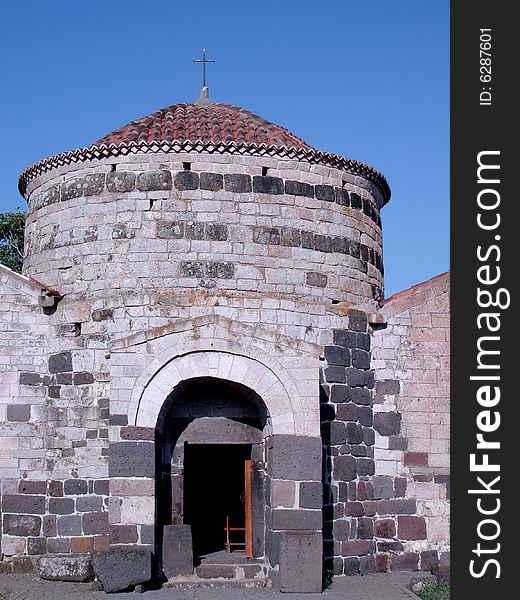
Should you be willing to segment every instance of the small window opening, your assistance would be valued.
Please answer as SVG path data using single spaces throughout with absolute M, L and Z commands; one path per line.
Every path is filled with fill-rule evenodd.
M 189 162 L 183 162 L 183 169 L 186 171 L 190 171 L 191 169 L 191 163 Z
M 268 172 L 268 170 L 269 168 L 264 166 L 263 168 L 262 166 L 262 176 L 267 176 Z
M 111 172 L 115 172 L 116 170 L 116 166 L 118 165 L 114 164 L 111 164 L 110 167 L 111 168 Z

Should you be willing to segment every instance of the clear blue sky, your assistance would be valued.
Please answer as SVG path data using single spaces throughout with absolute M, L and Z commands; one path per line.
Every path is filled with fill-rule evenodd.
M 195 100 L 200 83 L 200 67 L 191 62 L 204 46 L 217 63 L 208 67 L 208 82 L 213 100 L 239 105 L 294 132 L 316 148 L 358 159 L 384 172 L 392 188 L 392 199 L 382 212 L 387 296 L 449 269 L 449 0 L 333 0 L 326 2 L 303 0 L 249 2 L 244 0 L 181 2 L 177 0 L 54 0 L 50 2 L 27 0 L 3 3 L 0 21 L 0 51 L 1 69 L 0 212 L 26 206 L 17 189 L 18 175 L 25 167 L 45 157 L 89 144 L 120 126 L 170 104 Z

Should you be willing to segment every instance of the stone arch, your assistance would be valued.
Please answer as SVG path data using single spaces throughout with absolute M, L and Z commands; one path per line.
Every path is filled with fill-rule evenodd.
M 148 427 L 155 427 L 164 401 L 180 382 L 199 377 L 212 377 L 241 384 L 253 390 L 261 397 L 267 408 L 271 419 L 272 434 L 293 434 L 304 433 L 303 404 L 298 389 L 288 372 L 274 360 L 258 354 L 255 358 L 234 352 L 229 349 L 214 349 L 210 347 L 185 353 L 180 355 L 173 353 L 171 348 L 164 351 L 151 363 L 135 384 L 132 393 L 129 413 L 130 421 L 137 426 Z

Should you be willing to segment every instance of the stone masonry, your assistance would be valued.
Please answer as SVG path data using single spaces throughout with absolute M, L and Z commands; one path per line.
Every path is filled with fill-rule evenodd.
M 233 106 L 197 102 L 174 106 L 126 126 L 95 145 L 42 161 L 23 172 L 19 185 L 29 205 L 24 276 L 0 267 L 0 343 L 4 351 L 0 360 L 0 464 L 3 556 L 8 565 L 27 564 L 41 555 L 92 554 L 95 570 L 103 555 L 116 564 L 120 553 L 161 569 L 165 541 L 183 535 L 190 547 L 183 492 L 184 444 L 250 444 L 254 468 L 254 557 L 264 561 L 272 586 L 287 592 L 320 592 L 323 577 L 427 567 L 448 551 L 447 375 L 447 276 L 384 301 L 381 210 L 391 195 L 383 177 L 365 164 L 314 150 L 287 131 Z M 200 404 L 190 390 L 204 390 L 213 381 L 234 396 L 234 404 Z M 184 140 L 180 124 L 190 117 L 197 139 Z M 253 131 L 262 131 L 270 145 L 246 142 Z M 194 557 L 178 557 L 189 566 Z
M 381 310 L 388 327 L 376 331 L 374 337 L 373 364 L 376 376 L 374 403 L 375 451 L 378 468 L 373 484 L 386 508 L 379 512 L 375 525 L 378 567 L 395 569 L 418 568 L 426 570 L 449 557 L 450 532 L 449 525 L 450 473 L 449 448 L 450 419 L 449 404 L 449 272 L 393 296 L 384 302 Z M 405 498 L 398 501 L 392 498 Z

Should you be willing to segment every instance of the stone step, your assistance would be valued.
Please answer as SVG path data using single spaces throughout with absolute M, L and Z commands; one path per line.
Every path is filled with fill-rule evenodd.
M 267 569 L 265 563 L 241 564 L 229 564 L 207 563 L 203 563 L 195 569 L 197 577 L 204 579 L 233 579 L 237 580 L 265 578 L 267 575 Z
M 207 578 L 202 579 L 194 578 L 182 578 L 178 577 L 170 580 L 164 586 L 168 588 L 179 589 L 204 588 L 271 588 L 270 581 L 267 579 L 225 579 L 219 578 L 215 579 Z

